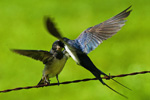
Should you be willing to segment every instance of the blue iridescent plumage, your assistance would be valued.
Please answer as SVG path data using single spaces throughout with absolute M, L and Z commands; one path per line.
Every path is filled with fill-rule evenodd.
M 91 35 L 93 34 L 83 34 L 85 31 L 82 33 L 81 32 L 82 35 L 78 38 L 74 40 L 78 43 L 79 47 L 80 45 L 80 50 L 85 53 L 87 54 L 91 51 L 95 49 L 100 43 L 100 42 L 95 39 L 97 38 Z M 93 39 L 90 38 L 93 37 Z

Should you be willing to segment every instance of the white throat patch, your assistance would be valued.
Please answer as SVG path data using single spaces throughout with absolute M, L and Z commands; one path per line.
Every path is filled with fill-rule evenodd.
M 73 59 L 77 64 L 80 64 L 80 62 L 77 56 L 76 52 L 70 50 L 70 49 L 66 44 L 65 47 L 66 50 Z

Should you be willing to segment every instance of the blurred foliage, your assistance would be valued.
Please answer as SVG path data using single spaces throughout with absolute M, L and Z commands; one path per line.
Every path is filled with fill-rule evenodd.
M 113 16 L 119 13 L 131 5 L 133 10 L 131 14 L 127 19 L 126 25 L 116 35 L 109 39 L 103 42 L 99 47 L 89 54 L 90 57 L 96 66 L 107 74 L 110 73 L 113 75 L 119 74 L 139 71 L 150 70 L 150 60 L 149 62 L 150 54 L 150 25 L 149 27 L 150 19 L 150 4 L 149 0 L 90 0 L 31 0 L 0 0 L 0 90 L 22 86 L 35 85 L 38 83 L 42 75 L 42 71 L 44 66 L 41 62 L 10 52 L 10 48 L 24 49 L 43 50 L 50 50 L 52 43 L 57 39 L 49 35 L 44 26 L 43 17 L 48 15 L 52 17 L 57 25 L 58 28 L 63 35 L 71 39 L 75 39 L 82 31 L 89 27 L 97 24 L 104 21 Z M 109 100 L 119 100 L 123 98 L 106 87 L 102 85 L 99 81 L 91 81 L 82 83 L 56 86 L 44 88 L 25 90 L 17 91 L 8 93 L 0 94 L 0 100 L 28 100 L 26 99 L 35 100 L 71 100 L 98 100 L 102 99 Z M 139 75 L 130 77 L 120 78 L 115 79 L 132 89 L 134 91 L 129 91 L 112 81 L 106 80 L 105 82 L 118 91 L 124 94 L 129 97 L 129 100 L 148 100 L 150 97 L 150 80 L 149 73 L 145 75 Z M 70 58 L 67 62 L 65 67 L 59 76 L 60 82 L 70 80 L 81 79 L 89 77 L 93 77 L 94 76 L 83 68 L 79 66 Z M 56 82 L 56 78 L 52 78 L 50 82 Z

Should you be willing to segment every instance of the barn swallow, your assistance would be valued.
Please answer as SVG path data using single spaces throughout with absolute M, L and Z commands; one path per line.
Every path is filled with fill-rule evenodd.
M 44 65 L 45 63 L 45 66 L 43 72 L 42 78 L 38 84 L 38 85 L 47 84 L 45 85 L 50 85 L 50 80 L 48 79 L 56 76 L 57 82 L 58 80 L 58 84 L 59 86 L 59 82 L 58 75 L 62 70 L 69 56 L 67 52 L 64 50 L 62 52 L 63 47 L 64 48 L 64 44 L 59 40 L 58 40 L 54 42 L 52 46 L 52 50 L 51 48 L 50 52 L 41 50 L 24 50 L 12 49 L 12 51 L 22 55 L 30 57 L 36 60 L 39 60 L 43 62 Z
M 96 67 L 92 62 L 90 58 L 86 55 L 96 48 L 100 44 L 105 40 L 111 37 L 117 33 L 125 23 L 126 22 L 125 18 L 129 16 L 129 15 L 132 10 L 129 10 L 131 6 L 129 7 L 120 13 L 113 17 L 99 24 L 89 28 L 82 32 L 79 36 L 79 37 L 74 40 L 71 40 L 62 36 L 57 29 L 52 21 L 49 17 L 45 17 L 45 24 L 47 29 L 49 33 L 61 41 L 65 44 L 65 49 L 77 64 L 83 67 L 88 70 L 104 85 L 105 85 L 112 90 L 117 93 L 121 95 L 122 96 L 127 97 L 122 94 L 118 92 L 109 86 L 102 80 L 101 75 L 107 76 L 109 76 L 97 68 Z M 114 80 L 113 78 L 112 80 Z M 119 84 L 121 84 L 120 82 Z

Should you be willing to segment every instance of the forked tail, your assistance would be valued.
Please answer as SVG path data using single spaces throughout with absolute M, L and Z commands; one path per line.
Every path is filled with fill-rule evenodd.
M 113 91 L 122 96 L 126 98 L 127 100 L 128 98 L 128 97 L 120 93 L 109 86 L 105 83 L 104 85 L 106 86 Z
M 102 80 L 101 75 L 108 76 L 109 78 L 109 76 L 99 70 L 97 71 L 99 72 L 92 72 L 97 79 L 99 79 L 99 80 L 102 84 L 106 86 L 113 91 L 122 96 L 126 98 L 128 97 L 124 95 L 115 90 L 108 85 Z M 130 90 L 132 89 L 130 89 L 117 81 L 113 79 L 112 80 L 116 82 L 122 86 Z

